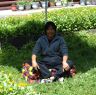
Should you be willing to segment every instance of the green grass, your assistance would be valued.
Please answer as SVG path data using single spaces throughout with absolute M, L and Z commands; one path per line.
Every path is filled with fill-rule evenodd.
M 68 34 L 68 32 L 64 34 L 64 36 L 69 48 L 69 59 L 71 59 L 75 64 L 77 69 L 77 73 L 75 77 L 73 78 L 64 79 L 64 82 L 62 83 L 57 82 L 44 84 L 33 84 L 31 85 L 27 83 L 26 82 L 22 77 L 21 74 L 21 69 L 23 61 L 31 58 L 31 54 L 33 46 L 34 46 L 33 42 L 31 42 L 22 47 L 20 50 L 18 50 L 14 47 L 8 44 L 2 47 L 2 54 L 0 51 L 0 72 L 2 72 L 1 74 L 7 75 L 8 79 L 6 76 L 0 76 L 0 95 L 10 95 L 11 92 L 15 92 L 17 93 L 11 95 L 26 95 L 26 93 L 30 93 L 27 95 L 35 95 L 36 93 L 42 95 L 96 95 L 96 33 L 88 33 L 88 31 L 81 31 L 79 32 L 73 32 Z M 27 90 L 18 89 L 18 86 L 14 87 L 14 84 L 20 84 L 18 83 L 22 83 L 27 85 L 23 87 L 31 87 L 31 89 L 28 88 Z M 14 88 L 15 89 L 11 91 L 8 87 L 6 88 L 3 83 L 10 81 L 14 81 L 13 85 L 12 83 L 12 88 Z M 19 92 L 16 92 L 17 90 Z M 7 81 L 7 79 L 9 80 Z M 4 89 L 5 88 L 7 89 Z
M 73 78 L 66 79 L 65 78 L 64 83 L 58 83 L 58 82 L 50 84 L 37 85 L 34 87 L 38 90 L 37 91 L 42 93 L 42 95 L 87 95 L 85 94 L 90 95 L 95 95 L 96 93 L 96 73 L 95 75 L 96 71 L 96 68 L 92 68 L 92 69 L 88 71 L 85 73 L 79 73 Z

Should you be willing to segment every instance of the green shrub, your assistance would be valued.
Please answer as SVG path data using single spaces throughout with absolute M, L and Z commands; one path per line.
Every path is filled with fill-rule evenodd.
M 79 63 L 83 60 L 81 59 L 85 59 L 82 61 L 85 62 L 84 60 L 87 58 L 89 59 L 87 59 L 90 63 L 90 61 L 94 61 L 96 57 L 96 34 L 85 32 L 87 31 L 82 31 L 78 32 L 64 32 L 63 37 L 64 35 L 64 38 L 67 43 L 68 48 L 69 52 L 69 59 L 70 59 L 74 61 L 75 61 L 75 63 Z M 36 42 L 32 41 L 28 43 L 19 49 L 19 50 L 14 47 L 14 46 L 7 44 L 2 47 L 2 52 L 0 58 L 1 58 L 0 63 L 2 63 L 2 65 L 6 65 L 7 64 L 8 66 L 12 66 L 18 68 L 20 71 L 23 62 L 27 60 L 30 60 L 31 58 L 32 50 L 34 46 L 35 43 Z M 77 64 L 78 69 L 80 67 L 78 67 L 79 65 Z M 89 64 L 89 68 L 90 66 L 92 64 Z
M 44 19 L 45 21 L 44 17 L 45 17 L 44 13 L 36 13 L 34 14 L 33 14 L 29 16 L 21 16 L 11 17 L 5 18 L 0 20 L 0 40 L 2 40 L 2 42 L 6 42 L 13 43 L 14 45 L 14 42 L 17 46 L 18 47 L 21 47 L 23 44 L 25 44 L 31 40 L 37 40 L 38 36 L 43 32 L 44 24 Z M 63 9 L 56 11 L 52 11 L 48 13 L 48 20 L 51 20 L 55 22 L 58 28 L 58 31 L 61 32 L 65 32 L 76 31 L 86 29 L 91 29 L 96 28 L 96 7 L 84 7 L 80 8 L 76 8 L 72 9 L 74 8 Z M 20 46 L 18 46 L 18 41 L 19 43 L 19 45 L 22 45 Z
M 63 9 L 59 11 L 50 13 L 49 15 L 49 19 L 55 21 L 57 25 L 59 30 L 62 31 L 74 31 L 81 30 L 85 29 L 96 28 L 96 24 L 95 26 L 96 22 L 96 8 L 91 8 L 89 7 L 85 8 L 87 7 L 83 8 L 76 8 L 72 9 L 74 8 Z
M 34 91 L 33 86 L 34 85 L 30 85 L 27 83 L 26 82 L 21 76 L 20 72 L 17 70 L 15 70 L 17 69 L 12 67 L 6 66 L 4 66 L 0 65 L 0 95 L 28 95 L 26 94 L 31 95 L 38 94 Z

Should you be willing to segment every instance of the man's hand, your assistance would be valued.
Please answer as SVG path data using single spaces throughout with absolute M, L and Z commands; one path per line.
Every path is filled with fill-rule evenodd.
M 37 62 L 32 62 L 32 67 L 36 69 L 36 70 L 39 69 L 39 66 Z
M 63 72 L 64 70 L 68 71 L 70 68 L 67 62 L 62 62 L 63 66 Z
M 34 53 L 32 56 L 32 67 L 36 69 L 37 71 L 39 68 L 39 66 L 36 60 L 36 55 Z

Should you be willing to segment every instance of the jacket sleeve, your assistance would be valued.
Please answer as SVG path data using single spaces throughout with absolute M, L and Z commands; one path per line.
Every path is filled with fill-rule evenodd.
M 63 38 L 62 36 L 60 39 L 60 52 L 63 57 L 65 55 L 68 56 L 68 49 L 66 43 Z
M 33 56 L 33 54 L 38 55 L 41 51 L 41 47 L 40 42 L 41 44 L 41 39 L 39 38 L 36 43 L 33 49 L 32 54 Z

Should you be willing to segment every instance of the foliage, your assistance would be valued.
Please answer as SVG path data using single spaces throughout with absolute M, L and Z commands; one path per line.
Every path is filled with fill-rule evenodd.
M 77 63 L 76 66 L 78 69 L 78 71 L 80 66 L 81 66 L 82 70 L 85 70 L 83 66 L 83 65 L 79 65 L 82 63 L 83 64 L 86 62 L 91 63 L 95 66 L 94 59 L 95 61 L 96 56 L 95 51 L 96 53 L 96 34 L 85 32 L 87 31 L 82 31 L 78 32 L 63 32 L 65 33 L 61 35 L 64 35 L 64 38 L 67 43 L 67 44 L 69 51 L 69 59 L 75 60 L 74 61 L 74 63 Z M 10 66 L 12 66 L 19 69 L 20 71 L 20 67 L 21 68 L 24 61 L 29 60 L 31 59 L 32 49 L 34 46 L 35 41 L 31 41 L 25 45 L 20 49 L 19 50 L 15 48 L 15 47 L 10 44 L 4 44 L 2 48 L 2 53 L 0 59 L 1 57 L 0 63 L 2 63 L 2 65 L 6 65 L 6 64 Z M 87 68 L 85 69 L 89 69 L 91 65 L 92 64 L 85 64 Z M 75 55 L 77 56 L 72 56 Z
M 82 95 L 80 94 L 84 95 L 88 94 L 86 95 L 95 95 L 96 93 L 96 80 L 95 82 L 96 78 L 96 73 L 95 75 L 96 71 L 96 68 L 94 68 L 85 73 L 80 73 L 72 79 L 73 78 L 65 79 L 64 78 L 64 83 L 54 82 L 56 83 L 48 84 L 36 85 L 35 87 L 37 92 L 40 92 L 41 95 Z
M 20 49 L 19 50 L 12 46 L 8 44 L 4 45 L 2 48 L 2 53 L 0 53 L 0 95 L 39 95 L 68 95 L 66 94 L 73 95 L 95 95 L 96 93 L 96 61 L 95 63 L 96 57 L 96 33 L 93 32 L 93 30 L 86 30 L 88 31 L 72 32 L 64 32 L 64 34 L 62 35 L 66 41 L 69 49 L 69 59 L 73 60 L 76 66 L 77 70 L 77 74 L 74 78 L 64 79 L 64 83 L 55 82 L 50 84 L 51 83 L 45 84 L 31 84 L 26 83 L 21 76 L 21 73 L 20 73 L 23 61 L 29 59 L 30 59 L 32 49 L 35 43 L 34 41 L 30 42 L 25 45 Z M 96 31 L 95 29 L 94 31 Z
M 13 18 L 15 17 L 9 17 L 11 18 L 1 20 L 1 23 L 3 23 L 3 22 L 4 20 L 4 24 L 2 24 L 2 25 L 0 28 L 0 39 L 4 42 L 13 42 L 11 43 L 15 44 L 19 42 L 19 45 L 21 44 L 22 46 L 22 43 L 25 43 L 31 40 L 33 40 L 37 38 L 42 31 L 43 29 L 42 30 L 43 26 L 42 28 L 42 22 L 38 20 L 35 19 L 39 17 L 42 15 L 37 14 L 38 15 L 36 16 L 35 16 L 36 14 L 34 14 L 31 18 L 31 16 L 27 16 L 23 17 L 24 16 Z M 14 41 L 18 41 L 18 42 L 14 42 Z
M 24 0 L 18 0 L 17 3 L 17 5 L 25 5 L 26 3 L 26 1 Z
M 32 86 L 25 82 L 21 76 L 21 75 L 16 69 L 12 67 L 4 66 L 0 65 L 0 95 L 28 95 L 26 94 L 31 95 L 37 94 L 36 93 L 33 88 Z
M 59 30 L 64 32 L 65 31 L 75 31 L 79 30 L 88 29 L 96 28 L 96 14 L 95 13 L 96 9 L 95 8 L 91 8 L 90 7 L 86 8 L 82 8 L 70 9 L 72 8 L 66 9 L 64 11 L 64 9 L 57 12 L 53 12 L 49 14 L 49 20 L 51 20 L 55 21 L 57 25 Z M 55 18 L 54 16 L 55 14 Z
M 15 41 L 18 40 L 20 42 L 22 39 L 21 45 L 26 43 L 26 41 L 34 40 L 35 39 L 36 41 L 39 36 L 43 31 L 44 23 L 45 23 L 44 20 L 45 20 L 44 17 L 45 16 L 44 13 L 39 13 L 35 14 L 37 13 L 33 14 L 29 16 L 23 16 L 17 17 L 19 16 L 4 18 L 5 19 L 0 19 L 0 39 L 4 42 L 11 42 L 15 40 Z M 91 29 L 96 28 L 96 8 L 94 7 L 84 7 L 80 8 L 73 8 L 63 9 L 56 11 L 52 11 L 48 13 L 48 20 L 51 20 L 55 22 L 57 26 L 59 32 L 65 32 L 76 31 L 86 29 Z M 13 43 L 15 43 L 14 41 Z
M 32 1 L 25 1 L 25 5 L 31 5 L 32 3 Z
M 56 0 L 47 0 L 50 2 L 54 2 L 58 0 Z
M 64 3 L 67 3 L 69 1 L 67 0 L 61 0 L 63 4 Z
M 41 0 L 31 0 L 34 2 L 39 2 Z
M 44 14 L 33 14 L 29 16 L 12 17 L 1 19 L 0 20 L 0 39 L 3 43 L 2 47 L 2 51 L 0 51 L 0 95 L 51 95 L 87 95 L 95 95 L 96 93 L 96 33 L 92 32 L 94 31 L 96 32 L 95 27 L 96 29 L 96 8 L 94 7 L 83 7 L 85 8 L 68 9 L 64 9 L 57 11 L 53 12 L 49 12 L 48 16 L 48 20 L 51 20 L 55 22 L 58 28 L 58 32 L 62 32 L 62 35 L 67 43 L 69 50 L 69 59 L 73 60 L 76 66 L 77 70 L 77 74 L 74 78 L 64 79 L 64 83 L 62 83 L 62 84 L 58 82 L 49 84 L 35 84 L 31 85 L 27 83 L 26 82 L 21 76 L 20 70 L 21 72 L 22 63 L 26 60 L 30 60 L 31 58 L 31 53 L 35 42 L 34 39 L 36 40 L 41 33 L 43 32 L 44 20 Z M 18 49 L 11 44 L 6 42 L 8 42 L 13 41 L 15 37 L 19 39 L 20 36 L 21 41 L 26 41 L 25 45 L 19 49 Z M 94 30 L 81 31 L 79 33 L 78 30 L 89 29 L 93 29 L 94 27 Z M 21 45 L 20 41 L 19 45 Z M 21 40 L 22 37 L 23 40 Z

